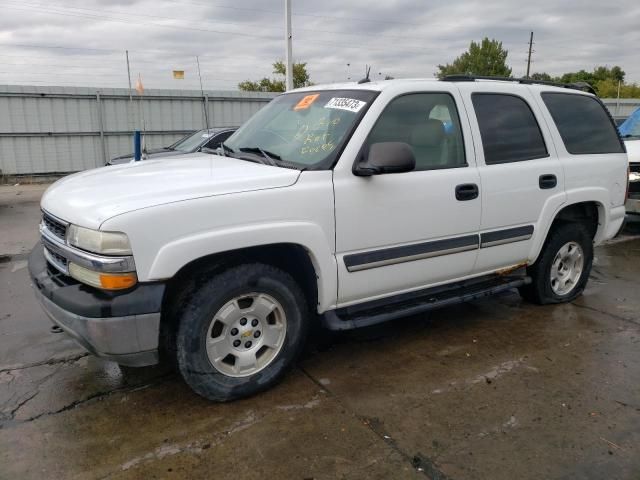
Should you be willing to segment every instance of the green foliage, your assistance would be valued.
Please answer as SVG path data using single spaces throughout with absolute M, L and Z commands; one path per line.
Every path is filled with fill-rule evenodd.
M 605 79 L 597 82 L 595 86 L 599 96 L 603 98 L 616 98 L 618 94 L 618 81 L 611 79 Z M 620 86 L 620 98 L 640 98 L 640 85 L 635 83 L 631 84 L 626 84 L 622 83 Z
M 553 77 L 552 76 L 544 72 L 540 72 L 542 73 L 533 73 L 530 77 L 531 79 L 539 81 L 554 81 Z
M 599 96 L 603 98 L 612 98 L 617 97 L 618 91 L 618 85 L 620 81 L 620 98 L 640 98 L 640 85 L 636 84 L 624 84 L 625 73 L 618 65 L 610 68 L 605 66 L 598 66 L 591 73 L 583 69 L 576 72 L 569 72 L 557 77 L 553 77 L 546 73 L 535 73 L 530 77 L 536 80 L 541 80 L 552 81 L 560 83 L 568 83 L 585 82 L 591 85 Z
M 450 64 L 442 65 L 438 65 L 439 72 L 436 74 L 440 78 L 448 75 L 459 74 L 464 74 L 488 76 L 500 76 L 507 77 L 511 76 L 512 69 L 506 64 L 508 51 L 502 48 L 502 42 L 486 37 L 479 43 L 472 41 L 467 52 L 464 53 L 458 57 Z
M 257 81 L 246 80 L 238 84 L 238 89 L 245 91 L 280 92 L 284 92 L 286 88 L 285 80 L 280 78 L 272 79 L 265 77 Z M 307 62 L 303 63 L 293 63 L 293 82 L 294 88 L 298 88 L 313 85 L 310 81 L 310 77 L 306 69 Z M 273 73 L 284 77 L 286 72 L 286 66 L 283 61 L 276 61 L 273 65 Z

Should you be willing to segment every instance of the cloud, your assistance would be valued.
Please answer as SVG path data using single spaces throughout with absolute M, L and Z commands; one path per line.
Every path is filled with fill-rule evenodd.
M 129 49 L 133 77 L 142 74 L 146 88 L 199 88 L 195 57 L 199 54 L 204 85 L 208 89 L 232 89 L 242 80 L 271 76 L 271 62 L 284 57 L 284 24 L 282 0 L 239 0 L 233 3 L 223 0 L 103 0 L 48 2 L 41 0 L 3 0 L 3 15 L 0 19 L 0 83 L 24 83 L 126 87 L 127 78 L 124 51 Z M 467 48 L 470 41 L 486 36 L 500 40 L 509 51 L 508 61 L 516 75 L 524 75 L 529 32 L 534 30 L 533 70 L 557 74 L 582 69 L 591 70 L 597 65 L 620 65 L 627 73 L 627 80 L 640 82 L 640 67 L 635 46 L 640 43 L 640 5 L 634 0 L 620 0 L 614 7 L 591 0 L 550 1 L 498 0 L 487 2 L 463 0 L 434 1 L 408 0 L 389 0 L 385 2 L 330 0 L 303 3 L 293 0 L 294 58 L 307 63 L 313 81 L 319 83 L 361 78 L 365 64 L 373 65 L 372 76 L 416 77 L 433 76 L 438 64 L 450 62 Z M 185 80 L 173 80 L 172 69 L 185 69 Z M 18 44 L 32 47 L 9 46 Z

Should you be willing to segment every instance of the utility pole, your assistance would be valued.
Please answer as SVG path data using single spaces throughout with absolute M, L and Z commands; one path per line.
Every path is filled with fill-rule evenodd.
M 527 65 L 526 74 L 526 78 L 530 78 L 530 68 L 532 52 L 533 38 L 533 32 L 531 32 L 530 35 L 529 47 L 528 52 Z
M 286 83 L 285 83 L 287 92 L 293 88 L 293 76 L 292 43 L 291 20 L 291 0 L 285 0 L 285 15 L 286 37 Z

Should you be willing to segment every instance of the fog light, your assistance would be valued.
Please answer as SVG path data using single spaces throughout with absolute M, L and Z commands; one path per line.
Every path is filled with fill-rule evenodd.
M 135 272 L 121 273 L 103 273 L 90 270 L 73 263 L 69 263 L 69 273 L 72 277 L 81 282 L 95 287 L 107 290 L 118 290 L 130 288 L 137 283 L 137 277 Z

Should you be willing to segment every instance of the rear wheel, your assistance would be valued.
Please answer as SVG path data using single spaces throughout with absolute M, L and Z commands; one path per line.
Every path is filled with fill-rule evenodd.
M 576 223 L 563 223 L 553 228 L 548 237 L 537 261 L 526 270 L 533 283 L 520 288 L 520 293 L 523 298 L 539 304 L 561 303 L 571 301 L 580 295 L 584 289 L 588 280 L 593 260 L 593 245 L 591 236 L 588 231 L 583 225 Z
M 307 304 L 300 288 L 289 274 L 272 266 L 261 264 L 247 264 L 230 268 L 205 281 L 186 298 L 180 318 L 176 343 L 178 366 L 185 381 L 199 394 L 211 400 L 226 401 L 252 395 L 270 387 L 279 381 L 296 359 L 302 348 L 307 334 L 309 317 Z

